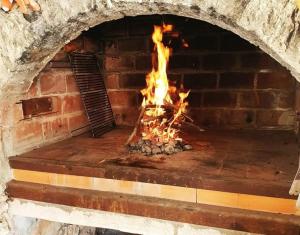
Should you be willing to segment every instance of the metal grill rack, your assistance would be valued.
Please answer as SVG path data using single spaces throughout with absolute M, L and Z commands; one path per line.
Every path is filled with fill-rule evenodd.
M 104 83 L 103 76 L 100 72 L 96 56 L 91 53 L 84 53 L 73 52 L 69 56 L 72 68 L 75 75 L 75 79 L 80 91 L 81 96 L 88 119 L 90 123 L 92 135 L 94 137 L 99 137 L 103 134 L 111 130 L 115 127 L 115 122 L 112 110 Z

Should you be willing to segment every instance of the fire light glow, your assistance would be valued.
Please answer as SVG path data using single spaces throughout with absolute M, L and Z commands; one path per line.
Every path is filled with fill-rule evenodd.
M 180 139 L 178 132 L 180 132 L 178 128 L 183 120 L 183 115 L 187 110 L 188 103 L 186 99 L 189 93 L 184 91 L 183 89 L 178 89 L 174 86 L 170 85 L 167 75 L 167 68 L 171 52 L 171 48 L 163 44 L 163 34 L 172 32 L 173 26 L 164 24 L 161 26 L 154 26 L 154 31 L 152 35 L 152 39 L 154 44 L 154 52 L 156 53 L 157 65 L 158 66 L 152 65 L 152 70 L 146 77 L 146 88 L 140 91 L 144 97 L 142 106 L 145 110 L 145 116 L 141 119 L 142 131 L 142 137 L 144 140 L 148 140 L 165 143 L 174 140 Z

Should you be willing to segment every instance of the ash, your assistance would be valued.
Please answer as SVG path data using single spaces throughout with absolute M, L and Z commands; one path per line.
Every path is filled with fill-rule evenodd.
M 150 140 L 143 140 L 141 139 L 135 143 L 132 143 L 128 144 L 129 150 L 130 152 L 135 153 L 142 153 L 147 156 L 155 155 L 160 154 L 164 154 L 169 155 L 184 151 L 191 150 L 192 150 L 192 146 L 188 144 L 181 140 L 178 140 L 170 141 L 166 143 L 158 142 L 154 142 Z

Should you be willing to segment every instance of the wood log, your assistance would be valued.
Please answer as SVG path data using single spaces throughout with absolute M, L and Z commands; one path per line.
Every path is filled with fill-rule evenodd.
M 133 131 L 129 137 L 126 143 L 127 146 L 132 140 L 136 134 L 140 124 L 141 120 L 143 117 L 145 110 L 145 109 L 142 105 L 141 110 L 141 111 L 136 123 Z

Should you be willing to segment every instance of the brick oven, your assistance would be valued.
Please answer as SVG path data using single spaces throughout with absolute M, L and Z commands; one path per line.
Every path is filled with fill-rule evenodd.
M 2 167 L 7 170 L 3 180 L 6 184 L 6 194 L 11 202 L 4 202 L 4 216 L 17 234 L 36 234 L 38 230 L 55 233 L 65 225 L 52 225 L 56 222 L 78 226 L 100 227 L 138 234 L 241 234 L 245 233 L 274 234 L 299 234 L 300 222 L 297 198 L 300 189 L 298 172 L 299 150 L 299 57 L 298 11 L 294 4 L 287 7 L 294 27 L 287 35 L 284 49 L 267 30 L 259 37 L 254 32 L 249 19 L 253 19 L 254 3 L 236 4 L 234 13 L 241 12 L 239 25 L 248 25 L 243 28 L 230 21 L 231 14 L 218 14 L 226 9 L 216 3 L 210 6 L 194 5 L 186 7 L 173 3 L 185 13 L 180 14 L 166 9 L 167 5 L 157 3 L 150 12 L 147 5 L 115 3 L 110 6 L 103 6 L 112 17 L 105 22 L 92 19 L 100 6 L 86 6 L 91 14 L 84 13 L 68 18 L 67 24 L 75 31 L 59 31 L 49 26 L 39 41 L 27 46 L 28 52 L 24 51 L 16 62 L 15 70 L 7 71 L 8 80 L 3 82 L 1 104 L 1 150 L 4 156 Z M 159 152 L 133 151 L 125 144 L 138 122 L 144 97 L 140 91 L 146 87 L 146 76 L 151 71 L 156 53 L 151 36 L 154 25 L 174 25 L 174 33 L 166 34 L 162 43 L 172 49 L 167 68 L 168 82 L 178 88 L 189 92 L 186 99 L 188 103 L 186 115 L 188 122 L 180 125 L 180 136 L 189 147 L 186 151 Z M 26 23 L 33 32 L 49 23 L 46 13 L 56 8 L 40 1 L 41 11 L 25 18 Z M 113 16 L 113 12 L 119 13 L 128 8 L 132 9 L 145 7 L 149 10 L 141 14 L 122 14 L 126 17 Z M 96 67 L 80 57 L 74 62 L 74 55 L 95 58 Z M 285 35 L 284 27 L 275 27 L 272 23 L 276 35 Z M 275 17 L 274 6 L 270 6 L 269 21 Z M 210 18 L 193 16 L 201 13 L 204 8 Z M 13 19 L 15 12 L 7 14 L 7 22 Z M 64 6 L 54 3 L 65 11 Z M 261 39 L 265 33 L 269 38 Z M 9 55 L 12 62 L 15 55 Z

